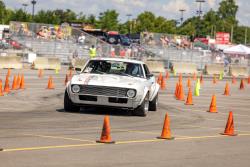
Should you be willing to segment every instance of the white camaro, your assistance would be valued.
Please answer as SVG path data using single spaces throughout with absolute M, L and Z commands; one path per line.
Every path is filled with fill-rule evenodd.
M 79 111 L 81 106 L 107 107 L 111 107 L 125 109 L 132 111 L 133 115 L 142 116 L 146 116 L 148 111 L 156 111 L 157 109 L 159 85 L 156 81 L 155 77 L 150 73 L 148 67 L 144 62 L 140 61 L 124 59 L 112 58 L 97 58 L 88 60 L 83 69 L 75 68 L 78 74 L 73 76 L 73 77 L 68 83 L 65 91 L 64 102 L 64 107 L 65 111 Z

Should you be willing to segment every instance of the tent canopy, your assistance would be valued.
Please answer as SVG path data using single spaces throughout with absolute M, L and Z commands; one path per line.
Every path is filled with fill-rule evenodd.
M 246 55 L 250 54 L 250 48 L 240 44 L 241 45 L 237 45 L 226 49 L 224 49 L 224 53 L 231 54 L 233 54 Z

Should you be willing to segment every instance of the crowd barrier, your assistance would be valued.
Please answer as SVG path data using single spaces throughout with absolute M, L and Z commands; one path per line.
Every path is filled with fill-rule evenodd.
M 174 62 L 173 65 L 172 70 L 176 73 L 190 74 L 197 73 L 197 65 L 193 63 L 181 62 Z
M 229 74 L 232 76 L 243 76 L 247 77 L 249 75 L 248 70 L 249 70 L 247 66 L 233 65 L 232 64 L 229 68 Z
M 37 57 L 33 63 L 32 65 L 32 69 L 45 69 L 56 70 L 60 70 L 61 68 L 61 63 L 59 58 L 45 57 Z
M 20 69 L 24 66 L 22 66 L 21 57 L 15 55 L 11 55 L 9 56 L 1 56 L 0 59 L 0 68 L 5 68 L 16 69 Z
M 224 73 L 224 64 L 207 64 L 205 67 L 205 74 L 210 75 L 220 75 L 223 71 Z
M 163 73 L 165 72 L 164 63 L 163 61 L 157 60 L 146 60 L 145 63 L 148 67 L 151 72 L 154 73 L 161 73 L 159 72 Z

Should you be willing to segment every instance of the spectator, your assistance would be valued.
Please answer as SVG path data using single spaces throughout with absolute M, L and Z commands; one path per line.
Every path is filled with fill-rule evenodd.
M 96 57 L 96 49 L 94 45 L 93 44 L 89 50 L 89 54 L 91 59 Z

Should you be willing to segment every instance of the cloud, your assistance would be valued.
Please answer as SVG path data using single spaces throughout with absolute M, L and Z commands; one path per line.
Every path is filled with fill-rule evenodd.
M 184 10 L 189 11 L 190 9 L 189 5 L 187 4 L 185 0 L 172 0 L 169 2 L 165 5 L 164 4 L 162 8 L 163 10 L 164 11 L 170 13 L 179 13 L 180 8 L 181 9 L 186 9 Z

